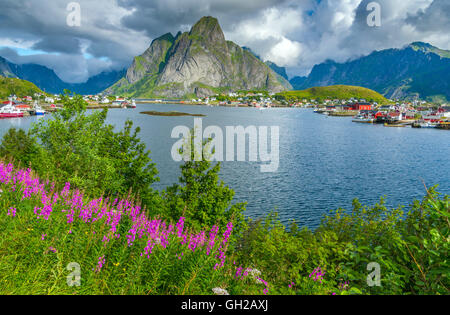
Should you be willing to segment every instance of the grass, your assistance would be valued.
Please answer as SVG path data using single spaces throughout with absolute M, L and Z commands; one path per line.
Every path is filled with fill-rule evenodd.
M 380 104 L 387 104 L 388 100 L 383 96 L 377 92 L 366 88 L 353 86 L 339 85 L 334 86 L 320 87 L 315 87 L 300 91 L 289 91 L 276 94 L 283 97 L 287 99 L 315 99 L 321 101 L 328 99 L 332 100 L 337 99 L 341 100 L 354 98 L 357 99 L 364 99 L 371 102 L 376 102 Z
M 14 94 L 19 97 L 29 96 L 33 96 L 35 93 L 39 93 L 44 94 L 44 92 L 39 89 L 36 85 L 28 81 L 12 78 L 6 78 L 0 76 L 0 99 L 6 99 L 9 95 Z

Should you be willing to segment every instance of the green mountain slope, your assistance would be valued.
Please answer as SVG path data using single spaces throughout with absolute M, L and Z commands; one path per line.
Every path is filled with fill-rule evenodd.
M 192 27 L 191 32 L 178 33 L 176 37 L 167 34 L 153 41 L 150 47 L 143 55 L 136 57 L 132 65 L 122 79 L 105 92 L 112 94 L 117 94 L 134 97 L 183 98 L 207 96 L 222 92 L 238 90 L 267 90 L 273 92 L 279 92 L 291 89 L 289 82 L 277 74 L 250 52 L 230 41 L 226 40 L 218 21 L 212 17 L 204 17 Z
M 380 104 L 384 104 L 388 102 L 386 98 L 380 94 L 372 90 L 363 87 L 340 85 L 335 86 L 319 87 L 315 87 L 304 90 L 296 91 L 291 91 L 283 92 L 276 95 L 282 96 L 287 99 L 315 99 L 321 101 L 328 99 L 332 100 L 337 99 L 349 99 L 353 98 L 358 99 L 364 99 L 367 101 L 376 102 Z
M 14 94 L 20 97 L 28 96 L 32 96 L 36 93 L 43 93 L 37 86 L 32 83 L 27 81 L 14 78 L 6 78 L 0 75 L 0 99 L 6 99 L 9 95 Z

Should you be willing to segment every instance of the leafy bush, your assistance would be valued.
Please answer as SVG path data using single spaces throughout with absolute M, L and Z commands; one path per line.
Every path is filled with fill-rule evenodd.
M 11 157 L 16 161 L 28 166 L 31 163 L 33 169 L 41 176 L 50 178 L 56 183 L 60 185 L 68 181 L 74 186 L 95 196 L 105 194 L 127 195 L 131 191 L 139 195 L 143 202 L 151 204 L 158 195 L 149 186 L 158 179 L 156 167 L 152 164 L 145 146 L 138 137 L 140 128 L 133 129 L 132 121 L 127 121 L 123 130 L 119 132 L 114 132 L 114 126 L 106 124 L 107 110 L 93 112 L 89 115 L 86 110 L 86 104 L 80 95 L 70 99 L 67 93 L 63 98 L 63 108 L 53 114 L 53 118 L 49 120 L 43 120 L 34 125 L 28 134 L 23 131 L 10 130 L 4 137 L 0 149 L 1 156 Z
M 239 250 L 236 255 L 237 259 L 257 268 L 270 280 L 274 281 L 277 292 L 283 294 L 295 293 L 306 294 L 316 293 L 323 294 L 355 294 L 449 294 L 449 280 L 450 268 L 448 260 L 449 254 L 449 208 L 448 195 L 439 200 L 436 191 L 432 188 L 422 202 L 415 201 L 406 217 L 401 209 L 387 209 L 382 201 L 373 207 L 364 207 L 355 199 L 351 213 L 340 209 L 325 217 L 320 227 L 314 233 L 305 229 L 299 231 L 295 225 L 288 232 L 273 214 L 263 221 L 252 222 L 248 231 L 240 241 Z M 381 286 L 368 287 L 367 278 L 370 272 L 367 268 L 371 262 L 381 265 Z M 322 283 L 312 283 L 307 274 L 318 267 L 325 272 Z M 292 283 L 296 283 L 291 289 L 287 286 Z

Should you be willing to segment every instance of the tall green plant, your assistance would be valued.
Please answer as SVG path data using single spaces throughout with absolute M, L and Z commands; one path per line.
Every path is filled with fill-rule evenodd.
M 121 131 L 115 132 L 113 126 L 106 123 L 108 110 L 88 112 L 86 107 L 87 103 L 78 95 L 71 98 L 67 90 L 62 100 L 63 107 L 53 114 L 50 120 L 42 120 L 34 125 L 27 135 L 22 131 L 11 131 L 5 135 L 0 148 L 0 153 L 4 156 L 10 156 L 27 165 L 31 163 L 34 170 L 41 176 L 45 176 L 59 185 L 63 185 L 67 182 L 93 196 L 105 194 L 125 195 L 131 192 L 138 194 L 144 203 L 150 203 L 154 201 L 157 195 L 150 186 L 157 180 L 157 171 L 149 156 L 150 153 L 138 137 L 140 128 L 133 129 L 132 121 L 127 121 Z M 22 145 L 16 148 L 11 144 L 19 141 Z

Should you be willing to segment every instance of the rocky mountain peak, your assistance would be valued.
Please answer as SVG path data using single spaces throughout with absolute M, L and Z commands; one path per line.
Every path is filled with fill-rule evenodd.
M 165 98 L 176 98 L 208 96 L 223 92 L 239 90 L 267 90 L 273 92 L 280 92 L 291 88 L 288 81 L 277 74 L 259 59 L 231 41 L 227 41 L 217 19 L 213 17 L 204 17 L 197 22 L 189 32 L 179 33 L 175 38 L 170 34 L 166 34 L 154 41 L 150 47 L 143 55 L 136 57 L 126 76 L 109 89 L 108 93 L 127 95 L 134 97 Z
M 225 37 L 219 22 L 216 18 L 208 16 L 210 17 L 204 17 L 199 20 L 192 28 L 189 34 L 192 37 L 200 38 L 207 41 L 214 42 L 225 42 Z

